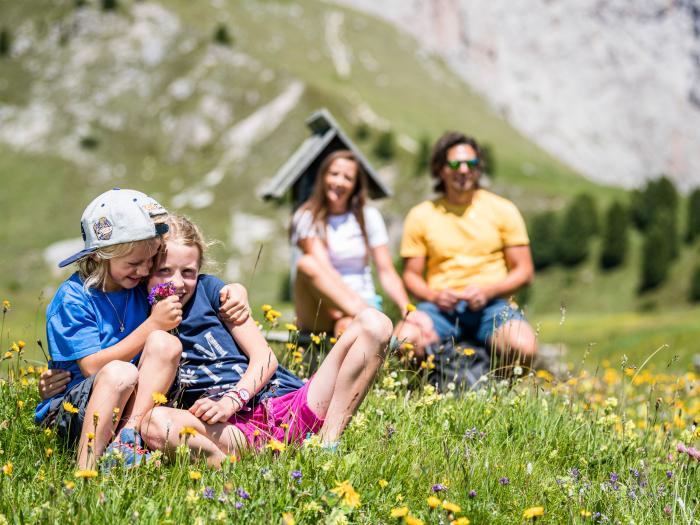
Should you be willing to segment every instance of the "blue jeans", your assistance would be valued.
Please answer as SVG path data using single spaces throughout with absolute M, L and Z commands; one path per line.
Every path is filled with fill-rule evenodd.
M 458 343 L 468 341 L 484 346 L 489 341 L 494 331 L 508 321 L 526 319 L 520 310 L 511 306 L 508 301 L 499 298 L 490 301 L 484 308 L 478 311 L 469 310 L 467 301 L 461 300 L 452 311 L 444 311 L 432 302 L 422 302 L 417 305 L 417 309 L 428 314 L 433 322 L 433 326 L 441 341 L 453 340 Z

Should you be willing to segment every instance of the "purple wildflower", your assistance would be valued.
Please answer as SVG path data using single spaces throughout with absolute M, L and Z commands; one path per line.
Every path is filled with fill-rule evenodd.
M 302 476 L 302 472 L 299 470 L 295 470 L 291 472 L 291 477 L 296 480 L 300 483 L 301 481 Z
M 216 496 L 214 490 L 210 487 L 205 487 L 203 490 L 202 494 L 203 498 L 208 499 L 212 499 Z
M 477 496 L 477 492 L 473 489 L 469 491 L 468 496 L 471 498 L 473 498 Z
M 580 475 L 580 470 L 575 467 L 570 470 L 571 477 L 575 479 L 576 480 L 578 479 Z
M 158 302 L 166 298 L 177 294 L 177 290 L 175 284 L 170 281 L 163 283 L 159 284 L 151 288 L 150 292 L 148 295 L 148 301 L 150 305 L 154 305 Z
M 667 478 L 670 479 L 673 477 L 674 473 L 672 471 L 668 470 L 667 469 L 666 474 Z
M 510 484 L 510 481 L 508 477 L 502 477 L 499 479 L 499 483 L 504 486 L 506 486 Z
M 611 472 L 609 475 L 609 479 L 611 483 L 616 483 L 619 479 L 619 477 L 617 473 L 615 472 Z
M 246 500 L 250 499 L 250 495 L 249 494 L 246 490 L 241 487 L 239 487 L 236 491 L 236 493 L 241 499 Z
M 665 514 L 670 516 L 672 513 L 672 508 L 668 504 L 663 507 L 663 510 Z
M 628 470 L 630 471 L 630 473 L 633 477 L 638 478 L 640 477 L 640 474 L 638 470 L 633 468 L 632 468 Z
M 238 510 L 242 508 L 244 503 L 237 501 L 234 506 Z
M 438 492 L 442 491 L 447 490 L 447 487 L 443 484 L 439 483 L 432 485 L 432 491 L 434 492 Z

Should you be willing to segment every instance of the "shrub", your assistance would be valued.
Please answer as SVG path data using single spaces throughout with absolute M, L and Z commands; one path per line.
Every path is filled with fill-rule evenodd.
M 580 220 L 581 234 L 589 238 L 599 233 L 600 228 L 599 224 L 597 206 L 594 198 L 589 194 L 584 193 L 577 196 L 573 201 L 572 206 L 580 216 Z
M 575 201 L 566 210 L 559 226 L 556 243 L 557 260 L 562 264 L 569 267 L 578 265 L 588 257 L 590 236 L 587 229 L 589 225 L 588 219 L 582 216 Z
M 605 229 L 603 233 L 602 247 L 600 264 L 603 269 L 609 269 L 614 268 L 622 264 L 626 257 L 628 249 L 628 214 L 623 205 L 618 202 L 614 202 L 607 211 L 606 218 Z
M 213 37 L 213 41 L 217 44 L 225 46 L 230 46 L 233 44 L 233 40 L 229 32 L 227 25 L 221 22 L 215 29 Z
M 558 227 L 556 214 L 552 211 L 546 211 L 534 217 L 529 228 L 529 233 L 534 266 L 537 270 L 542 269 L 557 263 L 557 237 Z
M 431 146 L 430 139 L 424 135 L 419 139 L 419 145 L 415 160 L 415 168 L 414 174 L 417 176 L 423 175 L 428 169 L 431 152 Z
M 662 227 L 655 226 L 650 228 L 645 236 L 642 248 L 641 267 L 641 274 L 639 290 L 642 292 L 653 289 L 659 286 L 667 277 L 672 257 L 672 249 L 669 237 L 664 231 Z
M 367 140 L 370 136 L 370 128 L 366 122 L 362 121 L 356 126 L 355 131 L 355 136 L 357 140 L 362 141 Z
M 3 27 L 0 31 L 0 56 L 6 56 L 10 54 L 11 48 L 11 42 L 10 33 L 7 28 Z
M 388 161 L 394 158 L 396 149 L 393 131 L 389 130 L 388 131 L 382 132 L 378 138 L 373 151 L 378 158 L 383 160 Z
M 700 265 L 695 267 L 695 268 L 692 274 L 691 279 L 689 293 L 689 300 L 692 302 L 700 302 Z
M 101 0 L 102 9 L 105 11 L 112 11 L 117 9 L 118 5 L 118 0 Z
M 687 224 L 686 235 L 686 242 L 690 243 L 694 241 L 700 233 L 700 188 L 696 188 L 690 195 L 688 199 Z

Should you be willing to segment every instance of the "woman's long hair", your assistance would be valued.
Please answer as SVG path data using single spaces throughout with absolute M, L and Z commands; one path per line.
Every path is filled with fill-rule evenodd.
M 324 159 L 319 168 L 311 196 L 300 207 L 300 211 L 309 211 L 312 216 L 312 224 L 325 239 L 325 235 L 328 216 L 328 203 L 325 184 L 325 176 L 333 162 L 338 159 L 346 159 L 354 162 L 357 168 L 357 174 L 355 184 L 348 202 L 348 211 L 352 212 L 360 227 L 366 245 L 368 245 L 368 239 L 366 230 L 363 210 L 367 199 L 368 189 L 368 181 L 360 163 L 354 153 L 349 150 L 338 150 L 331 153 Z

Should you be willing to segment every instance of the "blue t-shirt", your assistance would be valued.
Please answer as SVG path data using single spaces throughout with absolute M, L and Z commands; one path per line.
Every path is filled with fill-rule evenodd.
M 76 272 L 60 286 L 47 309 L 47 338 L 50 357 L 49 368 L 65 369 L 71 372 L 71 380 L 65 391 L 40 403 L 35 410 L 35 421 L 40 422 L 45 417 L 51 402 L 85 379 L 78 365 L 78 360 L 101 350 L 115 345 L 141 325 L 147 318 L 150 307 L 145 290 L 142 285 L 130 290 L 106 292 L 92 288 L 86 291 L 83 286 L 83 282 Z M 120 322 L 124 322 L 124 330 L 120 331 Z M 135 363 L 139 356 L 134 359 Z
M 224 284 L 220 279 L 209 275 L 200 275 L 193 295 L 183 310 L 183 320 L 178 327 L 178 335 L 183 347 L 183 351 L 179 371 L 179 387 L 182 391 L 181 405 L 188 408 L 200 397 L 220 394 L 232 388 L 237 384 L 248 367 L 249 359 L 239 348 L 225 325 L 217 316 L 220 305 L 219 293 Z M 252 404 L 268 397 L 279 397 L 303 387 L 303 382 L 288 370 L 279 366 L 269 382 L 253 399 Z

